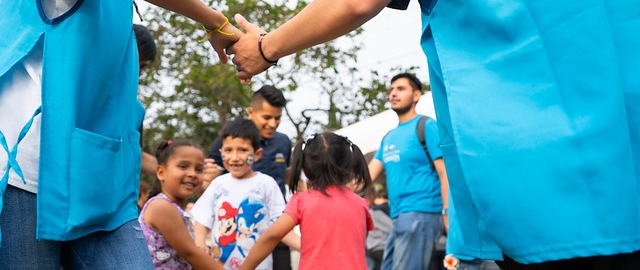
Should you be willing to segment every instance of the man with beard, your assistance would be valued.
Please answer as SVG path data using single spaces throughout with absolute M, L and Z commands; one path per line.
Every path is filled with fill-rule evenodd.
M 369 164 L 369 169 L 373 180 L 384 170 L 387 175 L 388 196 L 393 224 L 384 252 L 382 269 L 428 269 L 429 264 L 436 242 L 444 231 L 443 211 L 447 206 L 448 183 L 441 151 L 439 147 L 439 139 L 436 121 L 427 117 L 423 125 L 426 150 L 421 144 L 417 130 L 422 115 L 417 114 L 415 107 L 422 94 L 422 84 L 413 74 L 401 73 L 392 78 L 389 93 L 391 108 L 397 113 L 399 122 L 398 126 L 385 135 L 378 150 Z

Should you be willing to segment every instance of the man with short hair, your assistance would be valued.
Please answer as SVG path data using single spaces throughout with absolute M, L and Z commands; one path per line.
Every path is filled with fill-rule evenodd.
M 282 111 L 285 106 L 287 101 L 281 91 L 270 85 L 265 85 L 255 92 L 252 97 L 250 107 L 246 109 L 249 117 L 258 128 L 261 135 L 261 147 L 263 150 L 262 158 L 255 162 L 252 167 L 254 171 L 258 171 L 273 177 L 276 181 L 284 197 L 285 195 L 285 177 L 291 153 L 291 142 L 287 135 L 276 131 L 281 121 Z M 217 138 L 210 150 L 209 156 L 218 166 L 218 170 L 206 170 L 205 177 L 204 189 L 216 177 L 225 172 L 220 154 L 221 140 Z M 273 256 L 273 269 L 291 269 L 290 252 L 289 247 L 281 243 L 274 249 Z
M 417 127 L 421 116 L 415 110 L 416 105 L 422 95 L 422 84 L 413 74 L 401 73 L 392 78 L 389 93 L 391 108 L 397 113 L 399 122 L 398 126 L 385 135 L 378 150 L 369 164 L 369 169 L 373 180 L 384 170 L 387 175 L 387 188 L 393 225 L 386 244 L 382 265 L 382 270 L 401 269 L 428 269 L 432 253 L 438 239 L 444 231 L 443 211 L 447 206 L 448 183 L 444 164 L 439 146 L 440 141 L 435 120 L 427 118 L 424 123 L 424 136 L 428 154 L 425 151 L 417 135 Z

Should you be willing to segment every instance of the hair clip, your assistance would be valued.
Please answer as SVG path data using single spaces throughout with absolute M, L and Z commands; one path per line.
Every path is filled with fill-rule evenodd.
M 313 134 L 308 135 L 304 141 L 302 143 L 301 147 L 302 149 L 300 150 L 304 150 L 305 146 L 318 135 L 317 133 L 313 133 Z
M 167 144 L 169 147 L 172 143 L 172 141 L 170 140 L 169 141 L 168 139 Z
M 350 139 L 346 136 L 340 136 L 342 137 L 347 141 L 350 146 L 352 146 L 353 142 L 352 144 L 352 140 L 351 142 Z
M 340 135 L 341 137 L 345 139 L 345 140 L 348 144 L 351 150 L 352 152 L 353 150 L 353 145 L 352 140 L 351 142 L 349 138 L 348 140 L 348 137 Z

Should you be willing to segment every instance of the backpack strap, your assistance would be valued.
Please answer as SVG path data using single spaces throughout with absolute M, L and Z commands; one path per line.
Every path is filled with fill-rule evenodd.
M 425 122 L 428 117 L 426 116 L 422 116 L 417 123 L 416 132 L 418 139 L 423 148 L 423 150 L 426 154 L 430 164 L 431 169 L 435 170 L 435 166 L 432 158 L 431 157 L 427 147 L 425 138 L 424 129 Z M 387 136 L 390 131 L 389 131 L 383 136 L 382 141 L 384 141 Z
M 425 138 L 424 129 L 425 122 L 428 117 L 426 116 L 422 116 L 419 120 L 417 124 L 416 131 L 418 139 L 423 148 L 423 149 L 426 154 L 430 164 L 431 168 L 435 170 L 435 168 L 433 160 L 431 157 L 427 147 Z

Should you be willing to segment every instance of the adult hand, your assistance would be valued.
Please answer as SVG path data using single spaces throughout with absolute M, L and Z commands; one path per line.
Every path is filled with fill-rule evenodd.
M 249 23 L 241 14 L 235 14 L 234 19 L 238 25 L 245 31 L 245 35 L 241 36 L 239 40 L 229 48 L 227 48 L 227 53 L 234 55 L 232 62 L 236 65 L 237 73 L 237 77 L 240 78 L 242 83 L 250 82 L 252 76 L 256 75 L 264 71 L 272 65 L 266 62 L 260 54 L 258 44 L 259 35 L 266 32 L 256 25 Z
M 221 30 L 223 33 L 217 32 L 219 31 L 214 31 L 208 39 L 209 42 L 217 54 L 223 64 L 227 64 L 228 60 L 227 52 L 224 50 L 229 47 L 239 40 L 244 34 L 241 30 L 230 24 L 228 24 Z

